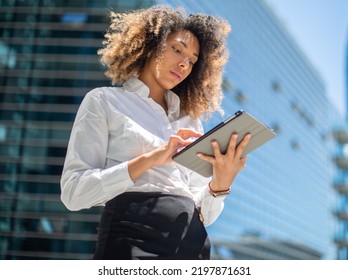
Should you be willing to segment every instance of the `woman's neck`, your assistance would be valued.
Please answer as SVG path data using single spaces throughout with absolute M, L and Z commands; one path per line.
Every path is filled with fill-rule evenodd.
M 145 75 L 140 75 L 139 80 L 141 80 L 149 89 L 149 98 L 151 98 L 157 103 L 161 106 L 162 106 L 167 113 L 168 109 L 167 103 L 165 99 L 165 94 L 166 90 L 164 89 L 159 85 L 153 82 L 150 78 Z
M 168 109 L 167 103 L 165 97 L 165 92 L 157 92 L 151 91 L 151 87 L 150 90 L 149 97 L 151 98 L 157 103 L 158 103 L 167 113 Z

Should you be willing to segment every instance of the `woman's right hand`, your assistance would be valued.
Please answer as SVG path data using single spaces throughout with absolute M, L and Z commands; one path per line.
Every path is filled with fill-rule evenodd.
M 155 166 L 168 164 L 172 162 L 172 158 L 178 151 L 178 150 L 183 148 L 195 141 L 195 138 L 202 136 L 202 134 L 196 131 L 189 129 L 181 128 L 175 135 L 171 135 L 168 141 L 164 145 L 157 148 L 150 152 L 144 154 L 129 161 L 128 164 L 128 171 L 132 180 L 135 181 L 140 176 L 147 170 Z
M 181 149 L 187 146 L 193 142 L 194 142 L 196 138 L 197 138 L 203 135 L 191 129 L 187 129 L 183 128 L 178 131 L 175 135 L 171 135 L 170 138 L 166 144 L 158 148 L 151 152 L 154 160 L 155 160 L 155 165 L 162 165 L 167 164 L 172 162 L 172 157 Z

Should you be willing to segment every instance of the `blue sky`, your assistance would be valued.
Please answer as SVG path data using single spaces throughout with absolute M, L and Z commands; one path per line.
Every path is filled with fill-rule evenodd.
M 318 71 L 326 86 L 328 97 L 341 113 L 344 117 L 345 111 L 345 103 L 347 91 L 345 71 L 346 63 L 346 56 L 348 40 L 348 0 L 265 0 L 269 5 L 297 43 L 312 64 Z

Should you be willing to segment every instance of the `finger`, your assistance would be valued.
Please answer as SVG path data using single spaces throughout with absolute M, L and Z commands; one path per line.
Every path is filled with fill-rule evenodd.
M 206 155 L 205 155 L 201 153 L 197 153 L 197 156 L 201 159 L 206 161 L 212 164 L 214 164 L 216 160 L 214 159 L 216 158 Z
M 202 136 L 202 133 L 200 133 L 192 129 L 180 128 L 182 129 L 179 129 L 176 135 L 177 135 L 183 138 L 183 139 L 187 139 L 191 137 L 198 137 Z
M 168 144 L 169 148 L 172 148 L 177 149 L 183 146 L 184 146 L 184 140 L 180 137 L 176 135 L 171 135 L 169 139 Z
M 250 140 L 251 136 L 250 134 L 247 134 L 239 144 L 236 149 L 235 158 L 240 159 L 243 152 Z
M 193 142 L 194 142 L 194 139 L 189 139 L 185 140 L 180 137 L 181 136 L 175 135 L 171 135 L 169 141 L 168 140 L 168 145 L 169 149 L 177 151 L 177 150 L 185 147 L 189 145 Z
M 212 140 L 211 143 L 213 150 L 215 158 L 217 158 L 217 159 L 221 157 L 221 153 L 218 142 L 216 140 Z
M 188 138 L 190 139 L 183 140 L 182 145 L 186 147 L 187 146 L 193 143 L 196 139 L 197 138 Z
M 233 133 L 230 139 L 228 147 L 228 153 L 232 155 L 233 156 L 235 152 L 237 143 L 238 135 L 235 133 Z

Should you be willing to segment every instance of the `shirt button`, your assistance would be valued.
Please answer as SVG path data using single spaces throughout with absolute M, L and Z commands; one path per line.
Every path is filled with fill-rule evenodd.
M 199 220 L 203 223 L 204 221 L 204 217 L 200 210 L 200 208 L 196 207 L 198 208 L 196 208 L 198 212 L 198 216 Z
M 203 223 L 204 222 L 204 218 L 202 213 L 199 213 L 199 220 Z

